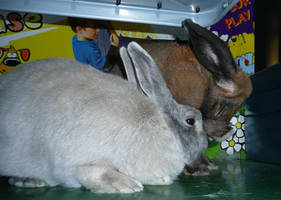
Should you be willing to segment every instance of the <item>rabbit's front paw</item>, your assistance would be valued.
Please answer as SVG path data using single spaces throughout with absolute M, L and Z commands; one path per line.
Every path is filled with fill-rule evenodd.
M 41 180 L 29 178 L 10 177 L 8 181 L 10 184 L 18 187 L 25 187 L 29 188 L 42 187 L 48 186 L 49 185 L 45 182 Z
M 150 182 L 149 184 L 152 185 L 168 185 L 172 184 L 173 181 L 171 177 L 170 176 L 167 176 L 160 178 Z
M 138 181 L 122 173 L 121 173 L 113 167 L 111 166 L 106 165 L 102 164 L 80 166 L 77 171 L 77 177 L 80 183 L 87 188 L 95 192 L 100 193 L 129 193 L 138 192 L 143 190 L 143 185 Z
M 103 179 L 101 185 L 105 186 L 103 187 L 109 189 L 109 192 L 118 193 L 129 193 L 138 192 L 143 190 L 143 185 L 138 181 L 131 178 L 116 171 L 110 171 L 112 172 L 105 173 L 102 178 Z

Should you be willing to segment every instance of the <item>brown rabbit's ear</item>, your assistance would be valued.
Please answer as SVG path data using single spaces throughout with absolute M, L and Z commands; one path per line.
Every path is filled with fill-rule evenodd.
M 189 19 L 183 20 L 183 26 L 189 34 L 189 39 L 191 43 L 191 47 L 199 61 L 207 70 L 211 72 L 215 80 L 219 83 L 223 82 L 223 83 L 231 81 L 237 72 L 237 67 L 234 61 L 231 53 L 228 47 L 223 40 L 222 40 L 210 31 L 207 29 L 196 24 Z

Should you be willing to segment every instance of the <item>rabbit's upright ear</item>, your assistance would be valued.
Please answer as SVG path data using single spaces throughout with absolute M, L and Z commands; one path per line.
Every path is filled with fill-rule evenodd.
M 133 84 L 138 85 L 138 84 L 135 72 L 132 61 L 131 60 L 127 52 L 127 49 L 125 47 L 121 47 L 120 50 L 120 55 L 123 62 L 127 77 L 128 81 Z
M 127 50 L 133 64 L 135 71 L 138 84 L 141 89 L 153 102 L 158 104 L 162 102 L 162 104 L 165 104 L 164 100 L 166 101 L 171 99 L 172 97 L 170 90 L 167 87 L 166 83 L 163 78 L 161 72 L 151 56 L 139 45 L 135 42 L 131 42 L 128 46 L 128 50 Z
M 210 31 L 209 30 L 198 25 L 193 22 L 189 19 L 185 19 L 182 24 L 189 34 L 189 39 L 191 43 L 193 50 L 199 61 L 205 68 L 211 72 L 218 85 L 226 86 L 230 86 L 233 78 L 237 72 L 237 67 L 234 61 L 231 53 L 228 47 L 223 40 L 222 40 Z

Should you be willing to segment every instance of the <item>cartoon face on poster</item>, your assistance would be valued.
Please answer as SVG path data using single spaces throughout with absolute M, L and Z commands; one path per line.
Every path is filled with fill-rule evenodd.
M 27 27 L 31 29 L 35 29 L 40 28 L 41 24 L 37 27 L 33 24 L 29 23 L 30 19 L 35 17 L 34 15 L 28 14 L 24 15 L 24 17 L 17 13 L 12 12 L 7 15 L 7 21 L 1 14 L 0 17 L 0 34 L 1 38 L 0 47 L 0 74 L 2 74 L 11 70 L 15 68 L 20 64 L 29 60 L 30 56 L 30 50 L 27 48 L 15 48 L 10 42 L 15 39 L 17 38 L 14 34 L 12 37 L 7 35 L 9 35 L 9 33 L 14 33 L 22 31 L 25 27 Z M 36 23 L 40 22 L 40 18 Z M 38 16 L 40 17 L 40 15 L 35 15 Z
M 66 24 L 65 17 L 49 16 L 31 13 L 22 13 L 1 11 L 0 14 L 0 76 L 5 73 L 16 68 L 23 63 L 39 59 L 51 57 L 73 57 L 73 54 L 71 50 L 71 45 L 67 40 L 71 30 Z M 65 40 L 61 38 L 67 38 Z

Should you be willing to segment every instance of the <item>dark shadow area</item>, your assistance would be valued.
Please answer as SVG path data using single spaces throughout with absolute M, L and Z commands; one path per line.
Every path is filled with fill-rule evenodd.
M 280 21 L 281 13 L 281 2 L 278 0 L 269 0 L 267 1 L 255 1 L 255 70 L 256 72 L 260 71 L 265 68 L 272 66 L 280 62 L 281 52 L 280 38 L 281 32 L 280 34 L 281 20 Z

